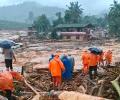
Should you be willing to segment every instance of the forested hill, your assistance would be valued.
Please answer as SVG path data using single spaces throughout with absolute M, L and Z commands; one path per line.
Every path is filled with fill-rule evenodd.
M 50 20 L 54 19 L 56 13 L 59 12 L 64 12 L 64 9 L 56 7 L 43 6 L 38 3 L 34 2 L 24 2 L 24 3 L 16 5 L 8 6 L 4 7 L 0 7 L 0 20 L 16 21 L 17 22 L 26 22 L 28 19 L 29 12 L 32 12 L 34 17 L 34 18 L 43 14 L 47 15 L 47 16 Z

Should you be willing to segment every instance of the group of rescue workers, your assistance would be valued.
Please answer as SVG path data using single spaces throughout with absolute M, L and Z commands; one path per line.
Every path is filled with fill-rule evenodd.
M 91 80 L 97 76 L 97 68 L 101 66 L 110 66 L 110 65 L 112 61 L 112 52 L 113 51 L 109 50 L 105 52 L 102 51 L 99 55 L 97 55 L 93 53 L 86 51 L 88 50 L 83 50 L 82 57 L 83 70 L 83 74 L 85 74 L 89 73 L 89 76 Z
M 60 89 L 62 81 L 63 80 L 68 80 L 72 79 L 72 75 L 75 64 L 75 62 L 74 57 L 69 54 L 69 55 L 62 54 L 61 57 L 59 53 L 55 53 L 53 56 L 52 54 L 49 60 L 49 69 L 51 77 L 53 84 L 53 88 L 56 89 L 54 88 Z M 5 92 L 5 96 L 9 99 L 7 100 L 14 100 L 10 97 L 12 96 L 12 91 L 14 90 L 13 79 L 14 78 L 18 80 L 22 80 L 24 79 L 21 74 L 13 71 L 12 63 L 14 58 L 15 62 L 16 60 L 13 50 L 12 52 L 12 49 L 3 49 L 3 53 L 5 57 L 5 59 L 6 71 L 2 72 L 0 72 L 0 94 Z M 98 66 L 107 66 L 111 64 L 112 60 L 112 51 L 108 50 L 107 52 L 102 52 L 98 55 L 94 54 L 95 53 L 90 52 L 87 50 L 83 50 L 82 55 L 81 53 L 82 62 L 83 66 L 82 75 L 87 75 L 88 72 L 91 80 L 95 79 L 95 78 L 97 75 L 97 70 Z M 103 62 L 105 61 L 106 63 Z
M 72 78 L 72 74 L 74 65 L 75 65 L 74 58 L 70 55 L 68 55 L 68 56 L 64 54 L 64 55 L 59 56 L 59 55 L 57 52 L 55 55 L 51 55 L 51 58 L 49 60 L 49 70 L 51 74 L 54 88 L 57 87 L 58 87 L 59 90 L 62 80 L 62 78 L 66 80 L 68 80 Z
M 73 57 L 70 55 L 68 55 L 68 56 L 64 54 L 65 55 L 60 56 L 59 53 L 55 53 L 57 54 L 52 55 L 50 59 L 49 60 L 49 70 L 51 74 L 52 77 L 53 87 L 57 87 L 57 89 L 60 89 L 61 84 L 62 80 L 63 79 L 67 80 L 68 79 L 72 79 L 72 74 L 74 67 L 75 64 L 74 57 Z M 89 78 L 92 80 L 96 78 L 97 74 L 97 71 L 98 67 L 103 66 L 103 67 L 106 66 L 110 66 L 110 65 L 112 61 L 112 52 L 113 51 L 109 50 L 105 52 L 102 51 L 99 55 L 93 53 L 87 50 L 83 50 L 81 56 L 81 58 L 83 66 L 82 71 L 82 75 L 86 75 L 89 74 Z

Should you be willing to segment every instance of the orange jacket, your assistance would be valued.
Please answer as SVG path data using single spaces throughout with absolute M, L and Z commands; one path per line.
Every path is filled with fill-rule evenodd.
M 98 56 L 98 61 L 101 62 L 104 58 L 104 53 L 103 53 L 99 55 Z
M 22 77 L 19 73 L 15 72 L 11 71 L 13 72 L 6 71 L 1 73 L 0 74 L 0 90 L 2 90 L 3 91 L 7 89 L 8 90 L 12 90 L 10 91 L 14 90 L 13 79 L 14 78 L 20 80 L 18 79 L 22 79 Z
M 110 64 L 112 61 L 112 52 L 108 50 L 105 54 L 105 58 Z
M 92 53 L 90 53 L 89 58 L 90 56 L 89 60 L 90 58 L 89 62 L 89 66 L 96 66 L 98 63 L 98 56 Z
M 89 53 L 87 52 L 83 52 L 82 57 L 82 61 L 83 65 L 88 64 L 89 64 L 89 58 L 90 60 Z
M 52 76 L 61 76 L 62 75 L 62 71 L 66 70 L 65 69 L 64 65 L 63 64 L 59 58 L 57 57 L 53 57 L 55 58 L 51 60 L 49 64 L 49 71 L 51 72 Z

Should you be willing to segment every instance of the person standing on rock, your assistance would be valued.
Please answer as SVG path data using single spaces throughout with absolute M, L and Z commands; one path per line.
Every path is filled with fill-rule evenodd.
M 12 67 L 13 59 L 14 59 L 16 63 L 16 58 L 14 53 L 12 49 L 11 48 L 9 49 L 3 49 L 3 53 L 5 58 L 5 62 L 6 70 L 9 71 L 9 67 L 12 72 L 13 70 L 13 65 Z
M 53 88 L 58 87 L 59 90 L 61 85 L 62 79 L 62 71 L 66 70 L 65 69 L 65 68 L 61 60 L 60 59 L 58 54 L 55 54 L 54 58 L 49 62 L 49 70 L 52 76 L 53 86 Z

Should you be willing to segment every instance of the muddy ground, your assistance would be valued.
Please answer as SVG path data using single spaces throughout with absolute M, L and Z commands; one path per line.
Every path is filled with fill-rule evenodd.
M 110 99 L 117 100 L 118 96 L 117 92 L 116 91 L 113 87 L 110 81 L 114 80 L 115 78 L 119 76 L 120 72 L 120 67 L 119 63 L 120 53 L 119 55 L 120 49 L 120 43 L 115 40 L 111 39 L 112 40 L 98 40 L 86 42 L 78 42 L 80 41 L 74 42 L 73 41 L 61 42 L 63 41 L 57 42 L 46 41 L 42 42 L 37 40 L 34 42 L 27 42 L 21 41 L 25 45 L 21 48 L 19 48 L 15 50 L 17 61 L 14 65 L 19 67 L 23 66 L 29 70 L 26 70 L 32 73 L 27 73 L 27 76 L 25 76 L 28 82 L 36 91 L 40 92 L 41 95 L 45 93 L 44 92 L 46 93 L 47 97 L 43 96 L 43 98 L 39 100 L 50 100 L 49 94 L 52 89 L 52 84 L 50 75 L 47 69 L 48 67 L 48 62 L 50 55 L 55 53 L 57 49 L 57 52 L 58 50 L 60 55 L 65 54 L 71 54 L 75 59 L 75 64 L 74 68 L 73 79 L 71 80 L 63 80 L 63 83 L 60 90 L 59 91 L 67 90 L 68 91 L 76 91 L 78 92 L 96 96 L 98 96 Z M 83 49 L 87 49 L 90 47 L 97 47 L 101 48 L 105 51 L 109 49 L 112 50 L 113 54 L 113 60 L 112 67 L 114 64 L 114 68 L 110 68 L 104 67 L 106 68 L 101 68 L 97 77 L 96 80 L 92 81 L 89 80 L 89 76 L 88 75 L 84 76 L 81 76 L 81 66 L 82 68 L 81 59 L 81 53 Z M 32 100 L 33 96 L 35 95 L 24 83 L 20 82 L 15 82 L 15 86 L 16 88 L 14 94 L 15 95 L 20 97 L 21 99 L 22 100 Z M 3 62 L 0 66 L 4 66 L 4 64 Z M 120 84 L 120 79 L 119 82 Z
M 84 42 L 43 42 L 29 43 L 24 47 L 21 49 L 16 50 L 18 62 L 14 65 L 24 66 L 27 67 L 27 68 L 32 66 L 33 68 L 33 70 L 29 69 L 32 73 L 27 74 L 27 77 L 26 77 L 28 81 L 37 91 L 41 93 L 45 92 L 49 92 L 48 93 L 53 89 L 52 86 L 51 78 L 49 72 L 46 70 L 40 70 L 48 68 L 48 61 L 51 54 L 54 54 L 59 48 L 59 53 L 62 54 L 71 54 L 75 59 L 75 65 L 74 69 L 73 78 L 72 80 L 63 80 L 63 83 L 60 90 L 61 91 L 65 90 L 70 91 L 75 91 L 88 94 L 91 95 L 98 96 L 110 99 L 116 100 L 118 99 L 118 95 L 116 91 L 113 87 L 111 83 L 112 80 L 116 79 L 116 77 L 118 77 L 120 73 L 120 67 L 119 63 L 120 53 L 119 55 L 120 47 L 120 43 L 115 41 L 116 40 L 107 40 L 103 41 L 97 40 L 96 41 Z M 112 50 L 113 54 L 113 61 L 112 66 L 115 66 L 111 68 L 104 67 L 106 68 L 101 68 L 97 77 L 96 80 L 92 81 L 91 82 L 88 75 L 84 76 L 81 76 L 81 70 L 80 70 L 82 66 L 81 61 L 81 53 L 84 48 L 94 47 L 92 46 L 101 48 L 105 51 L 109 49 Z M 21 85 L 19 85 L 22 92 L 24 91 L 24 95 L 22 94 L 19 95 L 23 95 L 23 98 L 31 100 L 31 99 L 33 96 L 34 95 L 32 91 L 25 87 Z M 119 79 L 119 83 L 120 85 L 120 81 Z

